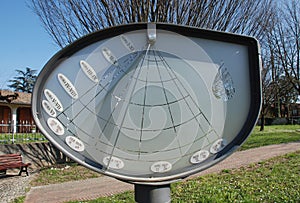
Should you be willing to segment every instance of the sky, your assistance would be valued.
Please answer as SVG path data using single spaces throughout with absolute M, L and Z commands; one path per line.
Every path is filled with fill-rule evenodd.
M 8 89 L 7 85 L 9 80 L 18 75 L 16 71 L 17 69 L 24 70 L 28 67 L 39 72 L 50 58 L 61 49 L 52 41 L 52 40 L 43 27 L 38 17 L 27 5 L 27 0 L 1 0 L 0 13 L 0 85 L 0 89 Z

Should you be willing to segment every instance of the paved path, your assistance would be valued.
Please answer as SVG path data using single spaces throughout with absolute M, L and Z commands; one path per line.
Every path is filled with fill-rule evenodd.
M 133 185 L 125 183 L 109 177 L 103 176 L 103 177 L 78 181 L 69 182 L 44 186 L 32 187 L 25 199 L 25 203 L 59 203 L 74 200 L 82 201 L 87 200 L 95 199 L 102 196 L 107 196 L 130 190 L 133 190 Z M 297 143 L 292 143 L 276 145 L 272 145 L 248 150 L 244 151 L 240 151 L 236 152 L 228 158 L 214 166 L 206 170 L 194 175 L 190 178 L 206 174 L 219 172 L 224 169 L 238 168 L 242 166 L 246 166 L 252 163 L 256 163 L 273 157 L 300 150 L 300 142 L 295 142 Z

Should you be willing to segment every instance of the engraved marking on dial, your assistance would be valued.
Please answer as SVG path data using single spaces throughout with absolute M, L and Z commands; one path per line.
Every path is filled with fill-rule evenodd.
M 67 136 L 65 139 L 65 141 L 69 147 L 76 151 L 80 152 L 84 151 L 85 147 L 82 141 L 77 138 L 73 136 Z
M 221 151 L 225 147 L 227 143 L 226 140 L 222 139 L 219 139 L 215 141 L 210 148 L 210 152 L 213 154 L 215 154 Z
M 109 156 L 105 157 L 104 156 L 103 163 L 110 168 L 117 169 L 122 169 L 124 166 L 124 162 L 120 159 L 116 157 L 112 157 Z M 109 163 L 109 167 L 108 165 Z
M 78 99 L 78 94 L 74 86 L 68 78 L 64 75 L 60 73 L 58 75 L 58 79 L 61 85 L 68 94 L 74 99 Z
M 172 168 L 172 164 L 166 161 L 161 161 L 154 163 L 151 167 L 151 171 L 155 173 L 164 173 L 170 171 Z
M 206 160 L 209 156 L 210 152 L 209 154 L 209 151 L 205 150 L 201 150 L 199 151 L 198 151 L 192 155 L 191 159 L 190 157 L 190 162 L 193 164 L 197 164 L 202 162 Z
M 56 111 L 52 105 L 50 104 L 48 100 L 43 100 L 42 103 L 43 108 L 48 115 L 52 117 L 56 117 Z
M 54 93 L 48 89 L 45 89 L 44 92 L 44 94 L 46 98 L 50 103 L 57 111 L 61 112 L 63 111 L 63 107 L 60 101 Z
M 222 64 L 219 69 L 218 72 L 215 77 L 212 88 L 213 93 L 217 99 L 223 99 L 223 101 L 227 101 L 231 99 L 234 96 L 235 92 L 235 88 L 233 82 L 233 80 L 229 72 L 224 66 L 224 64 Z
M 100 82 L 99 81 L 97 75 L 95 71 L 86 61 L 82 60 L 80 61 L 80 65 L 83 71 L 87 76 L 89 79 L 96 83 Z
M 114 64 L 112 65 L 116 65 L 118 64 L 117 59 L 109 49 L 105 47 L 103 47 L 102 50 L 103 55 L 109 63 Z
M 60 136 L 64 134 L 64 128 L 62 124 L 55 118 L 50 117 L 49 119 L 48 117 L 47 123 L 49 127 L 56 135 L 60 135 Z
M 120 37 L 123 44 L 130 52 L 135 52 L 136 50 L 133 44 L 130 39 L 126 36 L 125 35 L 121 35 Z

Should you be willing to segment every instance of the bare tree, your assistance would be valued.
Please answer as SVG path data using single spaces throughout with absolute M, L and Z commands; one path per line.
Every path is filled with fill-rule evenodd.
M 262 131 L 264 130 L 265 122 L 265 117 L 268 113 L 271 101 L 273 100 L 273 94 L 270 94 L 272 91 L 269 90 L 273 88 L 273 85 L 270 72 L 271 67 L 267 64 L 263 64 L 263 67 L 261 72 L 262 78 L 262 103 L 260 115 L 260 120 L 261 122 L 260 127 L 260 131 Z
M 278 13 L 278 19 L 281 20 L 275 27 L 272 33 L 272 41 L 271 41 L 275 55 L 275 60 L 278 67 L 282 68 L 283 73 L 288 80 L 292 85 L 295 90 L 300 94 L 300 32 L 300 2 L 295 0 L 285 1 L 284 7 Z
M 233 0 L 132 0 L 28 0 L 31 8 L 39 17 L 43 25 L 55 42 L 61 47 L 63 47 L 86 34 L 108 27 L 136 22 L 165 22 L 177 24 L 194 26 L 204 28 L 250 35 L 257 37 L 259 39 L 263 39 L 270 20 L 274 14 L 273 0 L 253 0 L 249 1 Z
M 63 47 L 86 34 L 102 29 L 113 26 L 137 22 L 164 22 L 182 25 L 187 25 L 196 27 L 237 33 L 255 36 L 260 42 L 264 50 L 269 50 L 268 34 L 274 26 L 274 20 L 276 9 L 274 1 L 270 0 L 252 0 L 248 1 L 234 0 L 133 0 L 28 0 L 29 5 L 32 9 L 39 17 L 44 27 L 57 45 Z M 264 75 L 263 78 L 264 96 L 263 115 L 267 114 L 269 104 L 275 95 L 270 95 L 274 83 L 267 77 L 269 73 L 270 63 L 263 71 Z M 270 56 L 270 52 L 264 52 L 263 56 L 267 61 L 271 61 Z

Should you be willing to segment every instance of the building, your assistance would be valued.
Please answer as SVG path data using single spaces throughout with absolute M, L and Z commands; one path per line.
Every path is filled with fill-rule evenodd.
M 290 115 L 293 117 L 300 117 L 300 103 L 293 103 L 295 104 L 290 104 Z
M 0 90 L 0 133 L 22 133 L 35 131 L 35 126 L 33 118 L 31 111 L 31 94 L 22 92 L 14 92 L 6 90 Z

